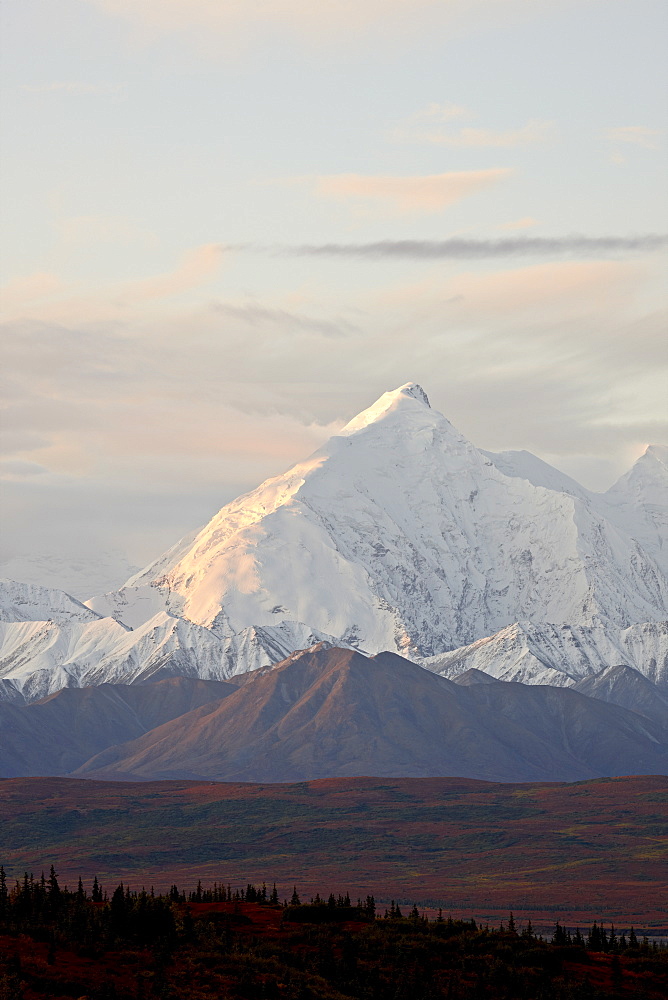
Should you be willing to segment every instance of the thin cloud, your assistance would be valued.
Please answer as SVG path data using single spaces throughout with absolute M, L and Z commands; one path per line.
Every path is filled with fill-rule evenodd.
M 29 316 L 33 319 L 75 325 L 79 316 L 86 316 L 89 322 L 96 322 L 120 319 L 145 306 L 173 298 L 197 288 L 215 278 L 228 247 L 221 244 L 205 244 L 189 250 L 174 270 L 88 291 L 63 283 L 55 274 L 39 273 L 14 280 L 0 290 L 0 302 L 7 319 Z
M 432 102 L 425 108 L 418 112 L 413 116 L 414 120 L 428 122 L 432 124 L 448 122 L 454 119 L 461 118 L 468 118 L 472 117 L 472 112 L 467 108 L 463 106 L 450 103 L 442 104 Z
M 126 96 L 128 87 L 124 84 L 113 83 L 95 84 L 78 81 L 54 81 L 46 83 L 32 85 L 26 84 L 21 86 L 21 91 L 39 94 L 58 93 L 73 96 L 98 96 L 111 97 Z
M 321 320 L 286 310 L 265 307 L 254 304 L 239 306 L 227 303 L 217 302 L 211 306 L 212 310 L 219 314 L 235 320 L 239 320 L 251 326 L 257 326 L 261 324 L 268 324 L 288 329 L 311 332 L 327 337 L 340 337 L 355 331 L 357 329 L 346 321 L 337 321 Z
M 501 225 L 497 228 L 508 230 L 514 230 L 530 228 L 538 224 L 538 220 L 530 216 L 526 216 Z
M 555 133 L 555 123 L 550 121 L 531 121 L 521 127 L 513 130 L 500 131 L 471 127 L 466 127 L 455 131 L 449 130 L 432 130 L 398 129 L 391 134 L 394 141 L 439 145 L 456 148 L 512 148 L 545 143 L 551 140 Z
M 286 248 L 283 252 L 296 255 L 311 256 L 350 257 L 374 259 L 482 259 L 524 256 L 595 256 L 601 254 L 654 252 L 668 245 L 668 236 L 660 234 L 645 234 L 632 237 L 618 237 L 614 236 L 598 237 L 574 236 L 550 238 L 546 237 L 523 237 L 488 240 L 455 238 L 441 241 L 415 240 L 388 240 L 362 244 L 344 244 L 334 243 Z
M 440 211 L 468 196 L 495 185 L 513 173 L 508 167 L 473 171 L 463 171 L 421 176 L 404 176 L 345 174 L 327 175 L 316 178 L 315 191 L 316 196 L 350 202 L 380 204 L 400 214 L 416 214 Z
M 44 474 L 48 471 L 44 466 L 37 463 L 16 459 L 0 460 L 0 479 L 7 480 L 21 480 Z
M 119 297 L 127 301 L 140 301 L 150 299 L 159 299 L 176 295 L 202 284 L 213 276 L 219 268 L 225 248 L 220 244 L 204 244 L 189 251 L 184 257 L 180 265 L 174 271 L 129 283 L 121 292 Z
M 653 129 L 643 126 L 623 126 L 604 130 L 603 134 L 604 138 L 612 142 L 638 145 L 648 149 L 654 149 L 658 148 L 658 141 L 663 131 L 659 129 Z
M 458 31 L 462 28 L 477 27 L 481 20 L 494 22 L 514 16 L 524 16 L 529 5 L 532 14 L 542 9 L 564 4 L 566 0 L 509 0 L 439 0 L 317 0 L 214 0 L 83 0 L 110 15 L 125 19 L 147 39 L 164 34 L 178 34 L 180 41 L 194 41 L 202 48 L 218 55 L 220 43 L 244 41 L 256 42 L 268 33 L 283 30 L 308 42 L 329 42 L 373 35 L 374 45 L 382 38 L 434 29 Z
M 342 339 L 295 326 L 285 300 L 259 299 L 252 317 L 198 303 L 167 315 L 154 299 L 155 309 L 101 323 L 82 303 L 70 328 L 52 321 L 7 324 L 5 357 L 13 382 L 3 423 L 7 460 L 40 464 L 48 472 L 11 479 L 3 490 L 7 530 L 17 551 L 37 552 L 62 539 L 64 547 L 90 554 L 114 544 L 129 548 L 133 562 L 143 563 L 210 516 L 222 504 L 309 455 L 339 425 L 389 387 L 414 379 L 424 383 L 434 403 L 476 444 L 495 450 L 523 447 L 544 456 L 560 455 L 567 471 L 586 471 L 585 485 L 607 487 L 625 467 L 628 446 L 665 437 L 665 369 L 661 365 L 665 320 L 653 306 L 661 291 L 652 266 L 622 261 L 540 262 L 514 270 L 514 262 L 482 274 L 457 267 L 448 275 L 438 268 L 414 285 L 398 289 L 396 279 L 370 293 L 323 288 L 308 308 L 319 320 L 350 316 L 361 325 L 357 335 Z M 592 460 L 580 470 L 567 464 L 582 454 L 599 456 L 604 464 L 594 475 Z M 27 466 L 13 466 L 13 473 L 30 473 Z

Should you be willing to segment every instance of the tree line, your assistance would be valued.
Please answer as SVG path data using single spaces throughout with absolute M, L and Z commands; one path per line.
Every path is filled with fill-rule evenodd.
M 37 879 L 27 872 L 11 884 L 0 866 L 0 1000 L 20 1000 L 27 996 L 83 996 L 96 1000 L 185 1000 L 210 996 L 241 1000 L 387 1000 L 459 1000 L 512 997 L 517 1000 L 599 1000 L 628 996 L 630 983 L 638 1000 L 654 1000 L 668 993 L 668 949 L 631 930 L 622 933 L 597 921 L 584 932 L 557 924 L 550 938 L 535 933 L 530 923 L 519 927 L 512 913 L 497 929 L 474 919 L 456 920 L 440 911 L 431 919 L 414 905 L 404 913 L 395 901 L 380 911 L 372 894 L 353 901 L 348 893 L 330 893 L 303 899 L 296 887 L 281 901 L 275 883 L 248 884 L 240 889 L 218 882 L 185 890 L 174 884 L 168 891 L 134 890 L 122 882 L 108 890 L 96 878 L 86 887 L 80 877 L 74 890 L 62 885 L 53 866 Z M 603 985 L 593 985 L 589 977 L 593 974 L 608 976 Z

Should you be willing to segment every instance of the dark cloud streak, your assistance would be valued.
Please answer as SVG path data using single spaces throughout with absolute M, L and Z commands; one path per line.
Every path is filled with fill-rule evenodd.
M 520 257 L 597 256 L 610 254 L 651 252 L 659 250 L 668 245 L 668 236 L 659 234 L 644 234 L 630 237 L 618 237 L 614 236 L 592 237 L 577 235 L 562 237 L 529 237 L 488 240 L 455 238 L 437 241 L 421 240 L 385 240 L 371 243 L 351 244 L 332 243 L 281 248 L 279 252 L 291 255 L 321 257 L 349 257 L 373 259 L 479 259 Z

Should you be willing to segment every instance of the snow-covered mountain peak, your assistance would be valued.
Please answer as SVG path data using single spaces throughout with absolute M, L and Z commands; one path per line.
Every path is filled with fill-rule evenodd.
M 668 447 L 660 445 L 650 445 L 627 473 L 622 476 L 601 498 L 608 505 L 609 515 L 627 532 L 637 539 L 641 545 L 656 561 L 664 575 L 668 577 Z
M 649 456 L 662 464 L 664 469 L 668 471 L 668 445 L 649 444 L 645 452 L 645 456 Z
M 382 420 L 387 416 L 399 412 L 409 412 L 415 409 L 416 403 L 422 408 L 430 409 L 429 399 L 421 386 L 413 382 L 408 382 L 396 389 L 386 392 L 369 407 L 361 412 L 345 425 L 340 434 L 345 436 L 355 433 Z
M 249 627 L 274 628 L 278 622 L 298 622 L 315 632 L 371 652 L 390 648 L 414 657 L 429 656 L 491 634 L 519 619 L 584 624 L 605 616 L 621 627 L 638 620 L 655 620 L 665 614 L 666 586 L 635 540 L 605 520 L 605 516 L 556 483 L 551 490 L 500 469 L 456 430 L 446 417 L 430 407 L 419 385 L 409 383 L 383 395 L 308 459 L 222 508 L 193 539 L 185 540 L 135 578 L 120 593 L 89 604 L 100 614 L 113 614 L 135 627 L 162 608 L 207 628 L 226 641 Z
M 642 502 L 660 505 L 664 507 L 668 506 L 668 446 L 658 445 L 649 445 L 643 454 L 635 463 L 630 470 L 619 479 L 609 490 L 607 496 L 613 499 L 632 496 Z
M 23 619 L 52 620 L 54 604 L 64 619 L 64 628 L 8 629 L 5 663 L 9 695 L 36 696 L 37 689 L 53 690 L 55 668 L 64 684 L 153 677 L 175 672 L 218 679 L 270 664 L 320 641 L 374 654 L 386 649 L 402 653 L 437 671 L 460 672 L 472 666 L 498 678 L 571 686 L 580 677 L 611 664 L 628 663 L 663 684 L 667 675 L 665 619 L 668 600 L 668 504 L 660 505 L 666 450 L 654 445 L 609 495 L 593 494 L 527 452 L 482 453 L 430 404 L 420 386 L 410 382 L 382 396 L 310 457 L 223 507 L 203 528 L 184 538 L 118 590 L 80 604 L 65 595 L 41 595 L 22 588 L 5 596 L 12 627 Z M 100 616 L 108 621 L 94 629 L 69 628 L 69 621 L 88 623 Z M 105 642 L 97 641 L 98 630 L 109 632 Z
M 418 400 L 429 408 L 431 405 L 428 397 L 422 386 L 414 382 L 407 382 L 398 388 L 395 392 Z

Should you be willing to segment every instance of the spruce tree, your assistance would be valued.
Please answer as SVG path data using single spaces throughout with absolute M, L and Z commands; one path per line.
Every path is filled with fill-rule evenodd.
M 0 918 L 4 918 L 8 905 L 8 893 L 6 881 L 6 875 L 4 869 L 4 867 L 0 866 Z

